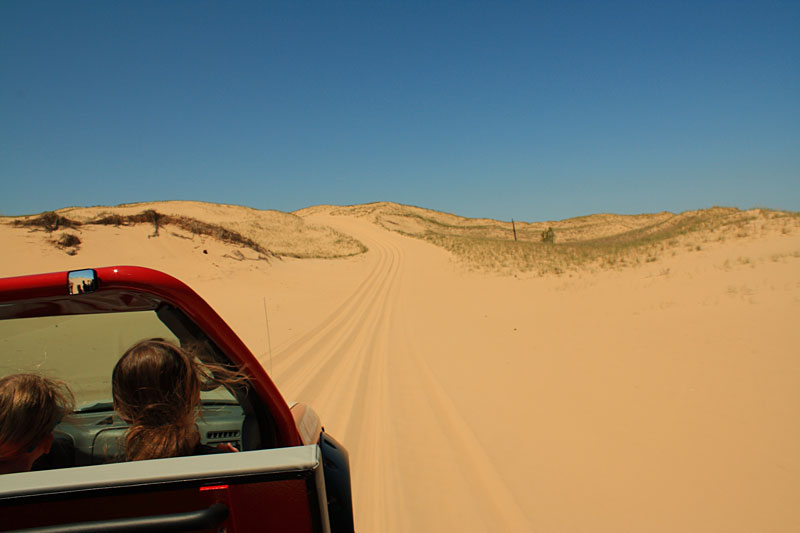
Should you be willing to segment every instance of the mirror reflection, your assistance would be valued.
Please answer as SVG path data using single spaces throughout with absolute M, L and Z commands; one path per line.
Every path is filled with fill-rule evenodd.
M 73 295 L 94 292 L 97 288 L 96 272 L 90 268 L 85 270 L 73 271 L 68 273 L 68 284 L 69 294 Z

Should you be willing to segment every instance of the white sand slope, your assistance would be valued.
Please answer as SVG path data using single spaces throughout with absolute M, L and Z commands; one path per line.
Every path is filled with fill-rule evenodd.
M 0 242 L 8 253 L 0 263 L 0 276 L 121 263 L 158 267 L 187 282 L 214 306 L 261 359 L 287 398 L 311 404 L 320 414 L 327 429 L 347 446 L 351 456 L 358 531 L 800 531 L 800 351 L 800 233 L 764 232 L 622 270 L 524 279 L 462 272 L 445 252 L 427 243 L 384 230 L 363 217 L 330 215 L 330 209 L 318 208 L 303 214 L 307 221 L 351 235 L 370 248 L 366 255 L 334 260 L 236 260 L 236 247 L 197 237 L 148 237 L 148 228 L 85 228 L 79 253 L 71 257 L 43 242 L 41 233 L 0 228 Z

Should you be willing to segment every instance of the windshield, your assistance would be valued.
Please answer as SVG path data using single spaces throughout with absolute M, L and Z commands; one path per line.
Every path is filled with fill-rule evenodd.
M 31 372 L 63 380 L 70 386 L 75 396 L 77 410 L 112 410 L 111 375 L 114 366 L 124 352 L 133 344 L 143 339 L 158 337 L 180 344 L 179 339 L 159 318 L 156 312 L 151 310 L 116 313 L 73 315 L 0 320 L 0 376 L 18 373 Z M 204 402 L 235 402 L 234 397 L 223 387 L 201 393 Z

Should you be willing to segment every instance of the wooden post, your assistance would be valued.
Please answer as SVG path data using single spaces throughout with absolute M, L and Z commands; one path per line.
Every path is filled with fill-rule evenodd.
M 517 236 L 515 228 L 515 223 L 513 217 L 512 220 L 512 228 L 515 242 L 516 240 L 517 242 Z

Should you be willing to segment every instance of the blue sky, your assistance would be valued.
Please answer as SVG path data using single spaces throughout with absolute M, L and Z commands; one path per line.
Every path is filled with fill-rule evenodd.
M 100 1 L 46 2 L 5 0 L 0 9 L 0 215 L 16 215 L 72 206 L 175 199 L 210 201 L 289 211 L 312 205 L 395 201 L 476 217 L 541 221 L 601 212 L 632 213 L 684 210 L 723 205 L 800 209 L 800 2 L 719 2 L 306 2 Z

